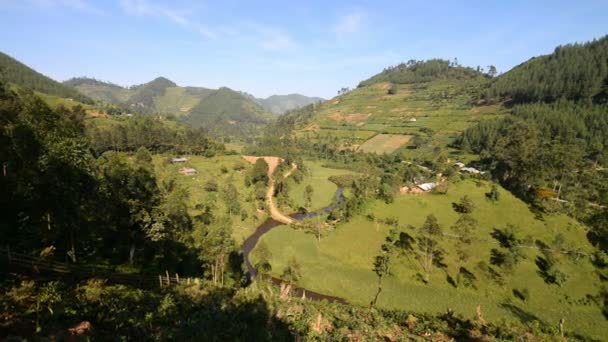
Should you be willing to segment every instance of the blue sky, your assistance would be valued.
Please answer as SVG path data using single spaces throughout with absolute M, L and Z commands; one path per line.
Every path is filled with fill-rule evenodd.
M 64 80 L 74 76 L 89 76 L 123 85 L 139 84 L 163 75 L 181 85 L 213 87 L 226 86 L 261 96 L 296 92 L 311 96 L 333 97 L 341 86 L 353 86 L 387 66 L 411 59 L 458 58 L 460 64 L 485 67 L 493 63 L 502 72 L 536 55 L 550 53 L 556 45 L 590 40 L 608 33 L 608 1 L 459 1 L 288 1 L 103 0 L 0 0 L 0 49 L 54 79 Z

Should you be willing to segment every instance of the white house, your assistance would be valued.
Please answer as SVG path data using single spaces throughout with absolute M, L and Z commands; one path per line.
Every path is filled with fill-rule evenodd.
M 425 183 L 417 185 L 417 187 L 423 191 L 430 191 L 435 188 L 438 184 L 434 182 L 432 183 Z
M 472 167 L 463 167 L 462 169 L 461 167 L 461 172 L 473 174 L 479 174 L 482 172 Z

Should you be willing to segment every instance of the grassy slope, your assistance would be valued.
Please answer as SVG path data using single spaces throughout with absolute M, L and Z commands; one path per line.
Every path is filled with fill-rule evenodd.
M 300 137 L 307 135 L 313 139 L 330 135 L 338 138 L 341 144 L 358 146 L 377 133 L 409 134 L 427 136 L 420 128 L 426 128 L 434 130 L 433 140 L 442 145 L 446 145 L 463 130 L 482 119 L 504 114 L 504 109 L 499 106 L 471 106 L 473 90 L 480 85 L 481 79 L 465 80 L 443 80 L 419 84 L 394 85 L 398 93 L 389 96 L 386 91 L 392 86 L 388 83 L 380 83 L 356 89 L 346 94 L 322 103 L 317 109 L 317 113 L 311 123 L 297 132 Z M 412 157 L 430 153 L 433 147 L 428 150 L 400 150 Z M 417 122 L 410 122 L 410 118 L 416 118 Z
M 202 88 L 171 87 L 166 89 L 165 93 L 161 96 L 155 97 L 154 100 L 155 106 L 158 111 L 164 113 L 171 113 L 177 116 L 184 115 L 190 112 L 190 110 L 198 104 L 202 99 L 213 91 L 213 90 Z
M 295 211 L 298 207 L 304 207 L 305 203 L 305 189 L 307 185 L 313 186 L 312 204 L 308 211 L 315 211 L 321 209 L 330 205 L 334 197 L 337 186 L 327 179 L 331 176 L 337 175 L 352 174 L 353 172 L 346 170 L 341 170 L 324 167 L 322 162 L 318 161 L 305 161 L 305 166 L 309 169 L 308 174 L 301 183 L 297 183 L 291 179 L 287 180 L 289 187 L 289 197 L 293 204 L 293 208 L 281 208 L 287 212 Z
M 475 266 L 481 259 L 489 263 L 489 251 L 497 245 L 489 235 L 494 227 L 502 228 L 508 223 L 519 225 L 522 237 L 529 234 L 549 244 L 558 232 L 563 233 L 569 244 L 589 250 L 583 227 L 567 216 L 548 216 L 543 221 L 537 220 L 524 203 L 503 190 L 501 200 L 497 206 L 487 201 L 483 194 L 489 190 L 489 183 L 478 187 L 470 180 L 451 185 L 448 195 L 400 196 L 390 206 L 376 201 L 367 208 L 367 212 L 373 212 L 379 217 L 398 217 L 401 224 L 411 224 L 419 228 L 427 214 L 434 213 L 446 232 L 458 217 L 450 205 L 467 193 L 478 207 L 472 215 L 480 222 L 475 236 L 484 240 L 469 247 L 472 257 L 464 266 L 476 275 L 478 291 L 463 287 L 456 289 L 447 283 L 445 272 L 436 269 L 428 286 L 416 280 L 415 275 L 420 271 L 417 260 L 402 257 L 393 268 L 393 275 L 385 280 L 378 304 L 383 307 L 396 307 L 418 311 L 441 312 L 451 308 L 471 318 L 474 314 L 476 305 L 481 304 L 484 316 L 493 321 L 500 319 L 528 321 L 535 317 L 554 326 L 563 316 L 566 320 L 568 329 L 599 338 L 608 334 L 608 329 L 600 311 L 595 305 L 584 306 L 567 302 L 581 299 L 587 294 L 595 294 L 598 290 L 597 278 L 588 259 L 584 258 L 575 262 L 562 255 L 558 256 L 561 270 L 569 276 L 563 288 L 546 285 L 538 274 L 534 259 L 537 254 L 536 250 L 525 250 L 527 258 L 518 265 L 513 275 L 505 277 L 506 285 L 502 287 L 485 278 Z M 373 224 L 361 216 L 341 226 L 318 243 L 313 235 L 282 226 L 262 237 L 271 250 L 273 272 L 279 276 L 289 259 L 295 255 L 302 266 L 303 277 L 299 284 L 315 291 L 345 297 L 351 302 L 363 305 L 368 305 L 376 291 L 377 278 L 371 270 L 373 257 L 377 254 L 390 228 L 380 225 L 378 232 Z M 456 266 L 454 240 L 445 239 L 440 243 L 447 252 L 448 273 L 455 277 Z M 526 304 L 514 298 L 511 290 L 529 288 L 530 298 Z M 408 230 L 409 234 L 415 236 L 414 231 Z
M 246 237 L 252 234 L 256 227 L 266 219 L 266 215 L 257 215 L 253 202 L 248 202 L 254 187 L 244 188 L 244 180 L 245 174 L 252 166 L 244 161 L 240 156 L 220 156 L 209 158 L 198 156 L 184 156 L 189 159 L 187 163 L 171 164 L 166 162 L 167 158 L 175 157 L 170 155 L 155 155 L 154 160 L 155 167 L 160 180 L 165 180 L 174 177 L 178 183 L 186 187 L 190 194 L 189 207 L 191 214 L 196 215 L 200 213 L 194 207 L 200 203 L 213 203 L 216 207 L 213 212 L 216 217 L 225 214 L 226 208 L 221 193 L 223 186 L 232 180 L 240 194 L 239 198 L 242 209 L 247 210 L 249 217 L 242 222 L 240 215 L 233 215 L 233 236 L 238 244 L 242 243 Z M 208 180 L 215 180 L 219 186 L 219 191 L 215 193 L 206 192 L 203 187 Z M 183 167 L 192 167 L 198 170 L 198 174 L 193 176 L 186 176 L 179 174 L 178 170 Z M 234 171 L 234 165 L 245 165 L 245 172 Z M 221 165 L 228 167 L 228 173 L 222 174 L 220 170 Z

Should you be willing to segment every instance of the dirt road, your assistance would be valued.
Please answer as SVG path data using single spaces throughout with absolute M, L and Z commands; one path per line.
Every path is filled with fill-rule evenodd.
M 282 160 L 277 157 L 267 157 L 243 156 L 244 159 L 253 164 L 257 161 L 258 158 L 263 158 L 267 163 L 269 167 L 268 175 L 269 177 L 269 185 L 268 189 L 266 193 L 266 202 L 269 209 L 270 214 L 273 219 L 279 222 L 286 224 L 290 224 L 296 221 L 288 216 L 282 213 L 276 206 L 273 196 L 275 189 L 275 182 L 272 176 L 279 164 Z M 285 173 L 282 177 L 284 179 L 288 177 L 297 169 L 297 165 L 294 162 L 291 169 Z

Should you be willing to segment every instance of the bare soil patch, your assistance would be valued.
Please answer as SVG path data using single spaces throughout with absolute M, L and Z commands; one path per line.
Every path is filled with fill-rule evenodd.
M 372 114 L 360 113 L 352 113 L 354 114 L 349 114 L 345 116 L 344 115 L 344 120 L 348 123 L 357 123 L 366 120 Z
M 274 172 L 282 160 L 282 159 L 278 157 L 268 156 L 243 156 L 244 159 L 248 162 L 252 164 L 255 164 L 256 160 L 260 158 L 264 159 L 268 165 L 269 167 L 268 174 L 269 178 Z
M 336 112 L 332 113 L 327 117 L 331 120 L 335 122 L 341 122 L 343 119 L 343 117 L 341 113 L 339 112 Z
M 96 111 L 89 110 L 88 112 L 87 110 L 87 114 L 93 117 L 106 117 L 109 115 L 105 113 L 103 113 Z

